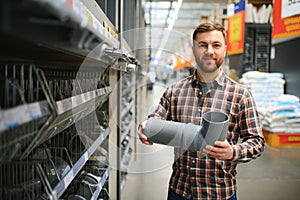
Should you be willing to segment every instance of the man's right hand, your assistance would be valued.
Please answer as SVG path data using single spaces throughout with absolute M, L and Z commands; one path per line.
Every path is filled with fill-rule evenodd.
M 143 144 L 149 145 L 153 145 L 153 143 L 149 141 L 148 142 L 147 136 L 143 134 L 145 129 L 147 120 L 143 121 L 139 126 L 138 130 L 138 134 L 139 138 Z

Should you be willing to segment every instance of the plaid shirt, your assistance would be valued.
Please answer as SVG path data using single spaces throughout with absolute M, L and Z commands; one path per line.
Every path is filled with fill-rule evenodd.
M 173 84 L 165 91 L 155 112 L 149 115 L 149 117 L 157 117 L 163 119 L 186 123 L 201 124 L 203 114 L 208 111 L 221 111 L 226 113 L 230 116 L 229 123 L 229 127 L 227 135 L 227 139 L 234 149 L 234 156 L 232 160 L 220 160 L 201 155 L 201 152 L 194 151 L 177 148 L 174 149 L 175 156 L 175 160 L 173 164 L 173 170 L 170 181 L 170 187 L 178 194 L 188 199 L 229 199 L 236 191 L 236 165 L 240 162 L 247 162 L 260 156 L 264 148 L 264 139 L 262 136 L 261 127 L 255 103 L 249 90 L 229 78 L 221 71 L 219 75 L 212 83 L 212 88 L 207 91 L 206 94 L 202 94 L 201 86 L 196 77 L 196 69 L 194 75 L 188 77 L 178 82 Z M 238 139 L 242 139 L 239 144 Z

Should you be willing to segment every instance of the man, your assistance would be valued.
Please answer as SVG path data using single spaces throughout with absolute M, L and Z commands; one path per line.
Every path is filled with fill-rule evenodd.
M 168 199 L 172 200 L 181 199 L 236 199 L 236 167 L 239 162 L 247 162 L 260 156 L 264 148 L 264 140 L 262 136 L 260 123 L 255 103 L 251 94 L 248 90 L 225 75 L 222 69 L 222 64 L 226 55 L 225 30 L 223 26 L 217 23 L 209 22 L 200 25 L 193 31 L 193 45 L 192 49 L 194 54 L 197 67 L 193 75 L 188 77 L 173 84 L 165 91 L 156 110 L 148 117 L 156 117 L 162 119 L 186 123 L 202 124 L 202 117 L 205 112 L 215 110 L 223 112 L 229 115 L 229 123 L 226 141 L 216 141 L 214 146 L 206 145 L 202 152 L 176 148 L 174 149 L 175 155 L 175 160 L 173 164 L 173 171 L 170 179 L 169 186 Z M 141 140 L 145 144 L 151 144 L 143 133 L 147 121 L 143 121 L 140 126 L 138 133 Z M 237 143 L 240 138 L 241 142 Z

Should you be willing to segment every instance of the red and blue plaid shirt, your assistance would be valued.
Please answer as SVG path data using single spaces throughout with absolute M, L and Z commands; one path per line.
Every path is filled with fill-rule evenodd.
M 226 76 L 222 70 L 219 75 L 211 84 L 211 89 L 203 93 L 195 70 L 194 74 L 171 85 L 164 93 L 156 110 L 148 117 L 156 117 L 167 120 L 186 123 L 201 124 L 203 114 L 208 111 L 221 111 L 227 113 L 230 118 L 227 139 L 234 149 L 234 156 L 232 160 L 220 160 L 204 156 L 200 152 L 187 150 L 178 148 L 174 148 L 175 160 L 172 166 L 173 170 L 170 181 L 170 187 L 178 194 L 188 199 L 229 199 L 236 191 L 236 167 L 238 162 L 247 162 L 260 156 L 264 148 L 265 139 L 262 136 L 261 126 L 253 97 L 248 89 L 235 82 Z

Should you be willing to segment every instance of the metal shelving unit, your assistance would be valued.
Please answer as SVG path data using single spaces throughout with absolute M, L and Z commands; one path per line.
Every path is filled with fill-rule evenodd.
M 57 199 L 62 196 L 63 193 L 71 183 L 73 179 L 80 171 L 88 160 L 93 154 L 98 146 L 102 143 L 109 133 L 109 129 L 106 129 L 94 142 L 88 149 L 80 158 L 74 165 L 71 169 L 63 178 L 54 188 L 52 191 L 52 195 L 54 199 Z M 98 195 L 100 191 L 108 177 L 110 169 L 108 166 L 103 177 L 101 177 L 101 182 L 99 182 L 99 185 L 97 189 L 97 190 Z M 96 196 L 96 191 L 94 195 Z
M 135 110 L 136 101 L 132 98 L 123 109 L 121 104 L 122 98 L 113 99 L 112 95 L 115 85 L 120 77 L 130 74 L 130 79 L 120 83 L 120 91 L 129 98 L 136 84 L 133 71 L 137 63 L 134 54 L 129 55 L 130 49 L 125 45 L 126 41 L 116 33 L 123 29 L 113 25 L 99 6 L 96 1 L 84 0 L 0 0 L 0 43 L 2 47 L 0 51 L 0 181 L 0 199 L 66 199 L 70 198 L 103 199 L 120 199 L 120 193 L 130 158 L 135 139 L 127 137 L 134 135 L 133 129 L 136 125 Z M 116 110 L 120 118 L 117 124 L 111 119 L 113 112 L 110 108 L 112 100 L 117 102 Z M 116 171 L 112 162 L 116 160 L 118 164 Z M 126 119 L 125 127 L 118 127 Z M 129 144 L 122 148 L 125 140 Z M 116 17 L 119 24 L 122 17 Z M 111 142 L 118 144 L 116 149 Z
M 70 196 L 85 197 L 89 199 L 109 199 L 109 184 L 116 185 L 115 180 L 110 178 L 111 172 L 109 157 L 115 157 L 114 152 L 109 152 L 108 141 L 112 133 L 109 127 L 109 99 L 112 91 L 109 78 L 111 70 L 118 71 L 127 71 L 128 64 L 136 63 L 135 59 L 127 55 L 125 51 L 121 49 L 117 31 L 95 1 L 79 0 L 60 0 L 56 1 L 46 0 L 1 0 L 0 33 L 1 46 L 6 46 L 6 49 L 1 49 L 0 64 L 0 91 L 1 95 L 0 102 L 0 199 L 66 199 Z
M 252 70 L 256 70 L 265 72 L 269 72 L 270 66 L 270 62 L 271 40 L 271 24 L 251 23 L 246 23 L 245 28 L 245 50 L 243 55 L 243 59 L 244 67 L 252 68 Z
M 76 175 L 85 171 L 84 166 L 89 159 L 96 151 L 109 134 L 109 128 L 103 130 L 107 123 L 99 122 L 97 116 L 97 110 L 101 109 L 101 112 L 108 112 L 106 107 L 102 107 L 108 99 L 111 89 L 109 86 L 94 89 L 83 87 L 85 85 L 81 84 L 82 94 L 71 94 L 72 90 L 67 86 L 63 91 L 69 93 L 70 97 L 65 96 L 55 97 L 55 93 L 59 93 L 59 87 L 54 90 L 50 89 L 49 84 L 53 80 L 49 77 L 47 80 L 41 69 L 31 65 L 27 66 L 21 64 L 31 73 L 23 79 L 19 79 L 15 76 L 15 81 L 10 77 L 9 73 L 4 73 L 5 77 L 1 81 L 1 85 L 5 85 L 1 91 L 3 98 L 1 102 L 1 106 L 3 110 L 1 114 L 4 125 L 0 133 L 0 147 L 1 151 L 0 162 L 0 172 L 1 176 L 0 185 L 0 197 L 3 199 L 17 199 L 21 197 L 15 195 L 15 192 L 22 193 L 26 193 L 25 199 L 34 199 L 38 198 L 47 199 L 55 199 L 64 198 L 68 193 L 64 195 L 65 190 L 77 180 Z M 19 88 L 19 98 L 13 97 L 11 91 L 12 85 L 5 82 L 13 82 L 15 87 Z M 66 75 L 65 80 L 56 79 L 56 83 L 67 80 L 71 83 L 75 83 L 72 78 Z M 1 72 L 6 71 L 9 67 L 9 65 L 0 66 Z M 86 77 L 85 81 L 89 83 L 95 78 Z M 28 89 L 35 91 L 41 90 L 42 92 L 32 94 Z M 102 176 L 101 183 L 103 187 L 105 178 Z M 25 81 L 24 88 L 18 85 Z M 32 102 L 26 104 L 25 102 L 32 98 Z M 36 186 L 42 183 L 42 187 L 36 189 Z M 105 171 L 109 172 L 107 163 Z M 36 95 L 36 99 L 31 97 Z M 75 155 L 73 151 L 77 152 Z M 20 187 L 23 185 L 27 187 Z
M 119 131 L 120 143 L 120 155 L 119 164 L 120 168 L 119 172 L 120 184 L 119 188 L 121 193 L 126 182 L 128 171 L 132 158 L 133 152 L 135 148 L 135 129 L 136 125 L 135 118 L 135 95 L 133 95 L 135 91 L 136 83 L 135 71 L 131 71 L 124 73 L 123 72 L 120 80 L 121 86 L 121 108 L 120 114 L 121 122 Z

